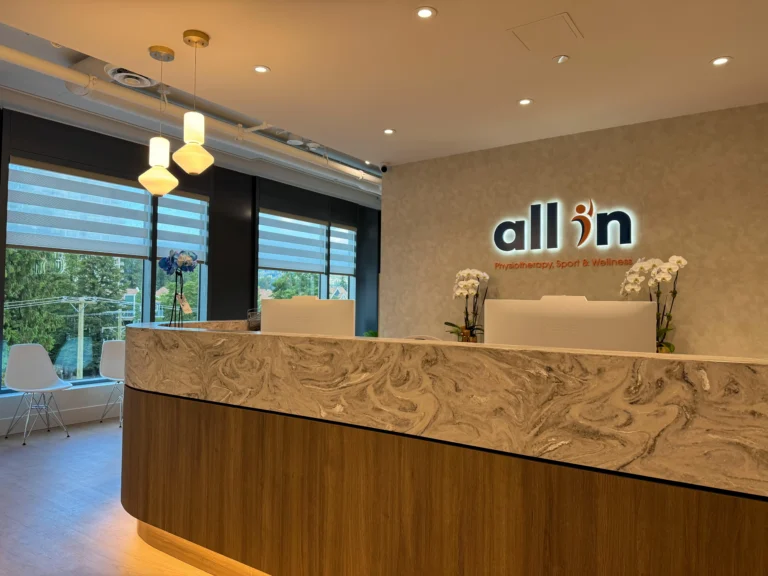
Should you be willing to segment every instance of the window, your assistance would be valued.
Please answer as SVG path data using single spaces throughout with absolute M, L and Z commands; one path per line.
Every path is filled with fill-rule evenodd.
M 99 376 L 99 362 L 103 340 L 124 339 L 126 324 L 142 320 L 142 294 L 144 290 L 145 265 L 150 253 L 151 198 L 144 190 L 130 184 L 88 174 L 21 160 L 12 159 L 9 169 L 7 239 L 5 274 L 5 304 L 2 351 L 3 374 L 9 346 L 19 343 L 39 343 L 46 348 L 58 374 L 65 380 L 82 380 Z
M 262 299 L 288 299 L 294 296 L 314 296 L 333 299 L 355 299 L 355 240 L 356 232 L 352 229 L 340 227 L 326 223 L 301 219 L 285 215 L 261 212 L 259 216 L 259 242 L 258 299 L 259 307 Z
M 340 275 L 330 275 L 329 282 L 329 299 L 348 300 L 346 299 L 354 300 L 356 295 L 355 292 L 355 280 L 354 276 Z
M 263 299 L 289 299 L 295 296 L 321 296 L 320 289 L 321 274 L 298 272 L 293 272 L 258 268 L 258 292 L 259 302 Z
M 158 198 L 158 246 L 157 253 L 159 258 L 174 250 L 195 251 L 201 264 L 192 273 L 184 273 L 184 294 L 192 309 L 192 313 L 184 315 L 184 321 L 198 321 L 207 319 L 207 266 L 208 234 L 208 201 L 194 196 L 175 193 Z M 155 298 L 155 321 L 169 320 L 175 291 L 175 276 L 170 276 L 158 267 L 156 275 Z
M 259 267 L 269 269 L 304 272 L 311 272 L 324 274 L 326 270 L 326 250 L 328 231 L 327 225 L 310 221 L 301 220 L 285 216 L 261 212 L 259 216 Z
M 258 299 L 259 307 L 262 299 L 289 299 L 295 296 L 321 296 L 322 277 L 326 269 L 326 248 L 328 236 L 328 228 L 325 224 L 262 212 L 259 216 L 259 248 Z
M 356 231 L 352 229 L 330 226 L 330 264 L 329 299 L 355 299 Z

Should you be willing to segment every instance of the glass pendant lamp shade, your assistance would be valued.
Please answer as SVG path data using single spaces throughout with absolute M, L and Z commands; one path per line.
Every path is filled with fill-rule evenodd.
M 184 139 L 185 145 L 173 154 L 174 161 L 186 172 L 191 175 L 199 175 L 214 163 L 214 157 L 206 150 L 202 146 L 205 141 L 205 117 L 199 112 L 191 111 L 184 114 Z
M 151 168 L 139 176 L 138 180 L 147 191 L 156 196 L 162 196 L 172 191 L 178 186 L 179 182 L 167 169 L 170 162 L 170 142 L 166 139 L 162 137 L 154 137 L 150 139 L 149 161 Z
M 177 179 L 163 166 L 154 166 L 139 176 L 139 181 L 146 190 L 155 196 L 162 196 L 169 193 L 177 187 L 179 183 Z
M 153 167 L 156 166 L 161 166 L 165 168 L 169 168 L 170 158 L 170 143 L 165 137 L 152 137 L 149 142 L 149 165 Z
M 191 142 L 186 144 L 173 154 L 173 160 L 187 173 L 191 175 L 199 175 L 214 163 L 214 157 L 198 143 Z
M 183 121 L 184 127 L 184 133 L 183 138 L 185 143 L 195 143 L 201 145 L 205 144 L 205 117 L 200 113 L 195 111 L 185 112 Z

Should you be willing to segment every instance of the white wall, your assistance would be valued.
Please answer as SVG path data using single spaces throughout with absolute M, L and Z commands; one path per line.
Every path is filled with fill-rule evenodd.
M 690 263 L 681 275 L 673 322 L 678 328 L 671 339 L 682 353 L 768 358 L 768 166 L 768 103 L 562 137 L 397 166 L 385 175 L 383 196 L 380 330 L 383 337 L 431 334 L 448 338 L 443 321 L 460 322 L 463 302 L 450 299 L 456 270 L 476 267 L 491 274 L 491 298 L 539 299 L 542 295 L 583 295 L 592 300 L 618 300 L 620 284 L 627 266 L 582 267 L 557 270 L 496 269 L 496 263 L 590 260 L 609 257 L 617 259 L 684 255 Z M 525 217 L 532 202 L 561 201 L 562 248 L 557 252 L 498 253 L 493 243 L 493 230 L 500 221 Z M 592 245 L 576 246 L 578 226 L 570 221 L 577 204 L 593 199 L 600 209 L 630 209 L 636 216 L 636 242 L 632 247 L 601 250 Z

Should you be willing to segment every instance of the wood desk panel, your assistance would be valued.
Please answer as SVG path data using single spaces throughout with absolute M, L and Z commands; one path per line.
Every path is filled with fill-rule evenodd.
M 220 331 L 233 323 L 212 323 L 220 329 L 128 326 L 126 348 L 126 382 L 137 389 L 389 431 L 525 456 L 768 497 L 768 362 L 663 354 L 605 353 L 405 340 L 341 338 Z
M 670 575 L 703 574 L 748 575 L 767 574 L 768 502 L 574 467 L 356 427 L 145 392 L 126 386 L 122 497 L 124 509 L 142 521 L 275 576 L 409 576 Z

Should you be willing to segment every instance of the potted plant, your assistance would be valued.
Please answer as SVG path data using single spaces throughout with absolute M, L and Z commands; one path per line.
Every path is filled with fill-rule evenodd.
M 641 258 L 626 272 L 624 280 L 621 285 L 620 295 L 627 298 L 644 291 L 646 279 L 649 300 L 656 303 L 656 347 L 658 353 L 671 353 L 675 352 L 675 346 L 669 339 L 674 327 L 671 323 L 673 318 L 672 313 L 678 293 L 677 289 L 680 271 L 688 264 L 687 260 L 680 256 L 672 255 L 666 263 L 658 258 L 647 259 Z
M 464 318 L 461 326 L 451 322 L 444 322 L 450 328 L 448 332 L 456 335 L 458 340 L 462 342 L 477 342 L 477 335 L 483 333 L 483 327 L 479 323 L 479 319 L 488 289 L 487 284 L 490 275 L 475 269 L 466 269 L 457 272 L 453 292 L 453 298 L 464 298 Z M 487 283 L 483 289 L 483 283 Z

